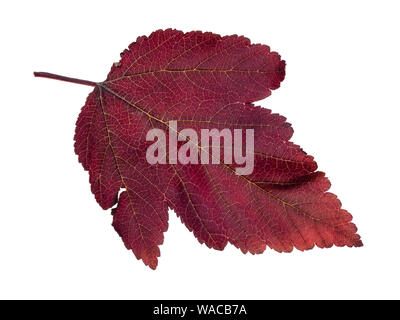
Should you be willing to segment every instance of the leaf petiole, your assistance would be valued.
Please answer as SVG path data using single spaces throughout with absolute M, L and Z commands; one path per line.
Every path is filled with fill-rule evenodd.
M 58 80 L 63 81 L 80 84 L 94 87 L 97 86 L 97 83 L 95 82 L 73 78 L 59 75 L 45 72 L 34 72 L 34 76 L 36 77 L 40 77 Z

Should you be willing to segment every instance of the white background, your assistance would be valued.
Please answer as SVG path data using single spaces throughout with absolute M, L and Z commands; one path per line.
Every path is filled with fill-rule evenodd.
M 1 153 L 0 200 L 0 298 L 130 298 L 141 299 L 210 298 L 241 299 L 298 298 L 400 298 L 399 203 L 399 122 L 400 29 L 398 1 L 215 1 L 141 1 L 136 3 L 132 1 L 24 1 L 2 2 L 0 6 L 1 47 L 0 52 L 1 112 L 0 121 Z M 148 35 L 154 30 L 169 27 L 188 31 L 195 30 L 210 31 L 224 35 L 239 34 L 247 36 L 255 43 L 267 44 L 287 61 L 287 76 L 281 87 L 260 104 L 286 116 L 296 129 L 293 140 L 316 158 L 320 169 L 326 172 L 344 207 L 352 213 L 365 246 L 357 249 L 337 248 L 280 254 L 269 250 L 258 256 L 244 255 L 231 245 L 220 253 L 201 245 L 172 212 L 157 271 L 152 271 L 127 250 L 111 225 L 110 211 L 102 211 L 90 191 L 88 176 L 79 163 L 73 149 L 73 135 L 78 114 L 92 88 L 45 79 L 33 78 L 32 71 L 46 71 L 96 81 L 104 80 L 113 62 L 119 61 L 119 53 L 140 35 Z

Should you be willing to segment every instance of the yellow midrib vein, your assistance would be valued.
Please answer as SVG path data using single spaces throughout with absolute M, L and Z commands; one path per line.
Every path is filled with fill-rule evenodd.
M 322 220 L 311 215 L 305 211 L 286 201 L 275 195 L 269 191 L 262 188 L 253 182 L 242 175 L 237 175 L 234 169 L 227 165 L 221 162 L 218 163 L 223 166 L 232 172 L 236 176 L 237 176 L 258 189 L 284 205 L 288 206 L 305 216 L 314 221 L 318 221 L 322 223 Z M 99 86 L 108 92 L 131 106 L 146 115 L 149 119 L 153 119 L 158 122 L 164 125 L 169 129 L 175 131 L 178 135 L 181 133 L 168 125 L 168 121 L 164 121 L 155 116 L 136 105 L 126 99 L 106 86 L 105 87 L 105 83 L 100 83 Z M 195 145 L 199 150 L 204 150 L 200 146 L 189 139 L 189 141 Z M 205 150 L 212 158 L 214 156 Z

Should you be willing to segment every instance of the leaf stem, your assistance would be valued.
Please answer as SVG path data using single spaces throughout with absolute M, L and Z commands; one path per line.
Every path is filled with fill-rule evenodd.
M 40 77 L 52 79 L 69 82 L 79 84 L 95 87 L 98 84 L 95 82 L 73 78 L 59 75 L 45 72 L 34 72 L 34 76 L 36 77 Z

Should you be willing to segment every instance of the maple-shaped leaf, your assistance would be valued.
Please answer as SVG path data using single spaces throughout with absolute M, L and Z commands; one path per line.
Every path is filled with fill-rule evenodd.
M 122 53 L 120 62 L 114 64 L 106 80 L 100 83 L 64 77 L 46 73 L 35 73 L 35 75 L 84 84 L 96 87 L 89 95 L 76 124 L 75 149 L 84 168 L 89 171 L 91 188 L 97 201 L 103 209 L 112 208 L 113 225 L 127 247 L 149 267 L 156 268 L 164 233 L 168 227 L 168 207 L 172 208 L 197 239 L 211 248 L 222 250 L 229 242 L 244 252 L 261 253 L 267 246 L 279 252 L 290 252 L 294 248 L 305 250 L 315 247 L 348 246 L 361 246 L 362 242 L 350 214 L 341 208 L 341 204 L 335 195 L 327 192 L 331 184 L 322 172 L 316 172 L 317 166 L 314 159 L 290 141 L 293 131 L 285 118 L 264 108 L 256 107 L 251 103 L 269 96 L 272 90 L 278 88 L 285 75 L 285 63 L 276 52 L 272 52 L 268 46 L 250 43 L 249 39 L 235 35 L 223 37 L 212 33 L 192 32 L 186 33 L 170 29 L 156 31 L 148 37 L 140 37 Z M 181 163 L 165 148 L 166 163 L 150 164 L 146 157 L 146 151 L 151 143 L 145 136 L 152 129 L 165 130 L 167 142 L 172 134 L 183 135 L 183 128 L 190 128 L 200 135 L 203 129 L 254 129 L 254 170 L 248 174 L 237 174 L 235 162 L 212 161 L 208 164 Z M 186 134 L 185 143 L 190 143 L 201 152 L 203 147 Z M 219 148 L 222 153 L 227 147 L 213 144 L 210 149 Z

